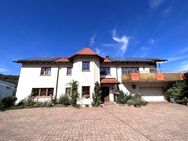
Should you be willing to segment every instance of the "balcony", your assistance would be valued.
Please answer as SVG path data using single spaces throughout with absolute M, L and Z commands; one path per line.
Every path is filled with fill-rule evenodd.
M 122 75 L 122 82 L 148 82 L 146 81 L 151 82 L 162 82 L 160 81 L 164 82 L 175 81 L 184 80 L 184 74 L 180 73 L 128 73 L 130 74 L 126 74 Z

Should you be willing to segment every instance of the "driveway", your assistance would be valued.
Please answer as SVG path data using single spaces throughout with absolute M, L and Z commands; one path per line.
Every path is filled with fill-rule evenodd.
M 170 141 L 174 140 L 181 141 L 188 141 L 188 107 L 180 105 L 175 104 L 161 103 L 156 104 L 150 104 L 146 106 L 141 108 L 137 108 L 126 106 L 111 105 L 107 105 L 102 108 L 83 108 L 79 109 L 71 108 L 37 108 L 33 109 L 11 110 L 3 112 L 0 112 L 0 141 L 25 141 L 23 140 L 31 141 L 29 140 L 38 141 L 54 141 L 71 140 L 69 141 L 77 140 L 81 141 L 85 140 L 90 141 L 94 141 L 98 140 L 107 141 L 113 140 L 134 141 L 140 140 L 141 141 L 154 140 L 159 141 L 166 140 Z

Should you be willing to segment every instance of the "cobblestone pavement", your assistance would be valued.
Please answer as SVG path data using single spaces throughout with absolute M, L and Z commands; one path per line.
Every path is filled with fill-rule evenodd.
M 39 108 L 31 109 L 13 110 L 9 110 L 4 112 L 0 112 L 0 141 L 61 141 L 67 140 L 70 141 L 76 141 L 74 140 L 83 141 L 94 141 L 98 140 L 103 141 L 117 140 L 128 141 L 145 141 L 150 140 L 163 141 L 161 140 L 170 141 L 174 140 L 181 141 L 188 141 L 188 107 L 180 105 L 175 104 L 161 103 L 156 104 L 150 104 L 144 107 L 138 108 L 131 107 L 127 106 L 109 105 L 105 106 L 102 108 L 83 108 L 79 109 L 73 108 Z

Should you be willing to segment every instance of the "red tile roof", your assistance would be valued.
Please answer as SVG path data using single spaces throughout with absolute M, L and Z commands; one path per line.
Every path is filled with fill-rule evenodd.
M 54 61 L 55 62 L 69 62 L 68 58 L 60 58 Z
M 88 56 L 95 56 L 99 57 L 102 62 L 104 59 L 103 57 L 99 55 L 94 51 L 92 49 L 85 47 L 87 48 L 84 48 L 73 55 L 68 58 L 71 59 L 76 56 L 78 55 L 81 56 L 83 55 Z
M 104 61 L 104 63 L 108 63 L 112 62 L 109 58 L 105 58 Z
M 113 78 L 106 78 L 102 79 L 100 83 L 103 84 L 119 84 L 120 83 L 117 79 Z
M 76 53 L 74 54 L 81 55 L 96 55 L 98 54 L 89 48 L 83 48 L 83 49 L 79 51 Z

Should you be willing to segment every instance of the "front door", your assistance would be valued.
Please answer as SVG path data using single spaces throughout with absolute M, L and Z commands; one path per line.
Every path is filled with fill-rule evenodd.
M 109 87 L 102 87 L 102 97 L 101 97 L 103 102 L 108 102 L 109 100 Z

